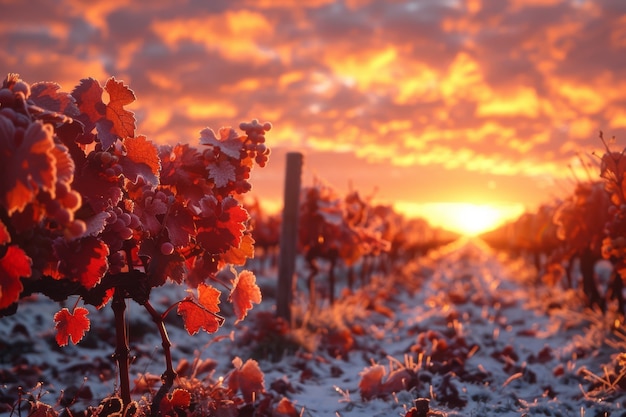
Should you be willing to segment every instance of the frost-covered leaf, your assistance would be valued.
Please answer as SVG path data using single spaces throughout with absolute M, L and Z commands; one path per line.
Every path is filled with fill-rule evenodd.
M 236 180 L 236 169 L 233 164 L 226 160 L 222 160 L 214 164 L 209 166 L 209 178 L 213 180 L 215 184 L 215 186 L 219 188 L 227 186 L 229 182 Z
M 95 236 L 102 232 L 105 228 L 107 224 L 107 220 L 111 214 L 109 212 L 103 211 L 92 216 L 87 219 L 83 219 L 87 227 L 83 236 Z
M 234 129 L 227 127 L 221 127 L 218 132 L 219 137 L 215 135 L 215 133 L 212 129 L 208 128 L 203 129 L 200 133 L 200 144 L 209 145 L 219 148 L 222 153 L 232 158 L 239 159 L 243 141 Z
M 38 82 L 31 85 L 31 92 L 30 99 L 38 106 L 42 108 L 64 114 L 73 117 L 77 117 L 80 113 L 75 100 L 70 93 L 57 91 L 62 87 L 58 84 L 53 82 Z

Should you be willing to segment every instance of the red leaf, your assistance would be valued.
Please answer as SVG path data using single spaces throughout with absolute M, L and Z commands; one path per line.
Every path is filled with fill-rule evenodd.
M 189 273 L 186 277 L 186 282 L 189 287 L 196 288 L 201 282 L 205 282 L 208 278 L 214 276 L 223 265 L 221 265 L 221 260 L 217 257 L 205 253 L 204 255 L 199 255 L 195 257 L 191 257 L 187 259 L 186 263 L 189 269 Z
M 197 204 L 206 195 L 211 193 L 210 182 L 207 177 L 206 161 L 198 150 L 186 144 L 181 146 L 180 144 L 173 147 L 165 146 L 159 146 L 159 154 L 161 161 L 160 181 L 162 185 L 166 185 L 175 190 L 177 195 L 186 201 L 190 201 Z
M 242 360 L 237 356 L 233 361 L 233 363 L 236 368 L 230 375 L 228 381 L 229 388 L 234 392 L 240 390 L 246 403 L 252 403 L 259 398 L 261 393 L 265 392 L 264 379 L 264 375 L 259 366 L 258 362 L 252 359 L 248 359 L 242 366 Z
M 207 252 L 214 254 L 225 253 L 231 246 L 239 248 L 244 233 L 246 229 L 246 223 L 249 217 L 247 212 L 234 198 L 230 197 L 225 198 L 220 202 L 213 196 L 207 196 L 199 202 L 203 218 L 197 222 L 199 226 L 197 240 Z
M 97 80 L 90 78 L 81 80 L 80 84 L 72 91 L 72 95 L 76 100 L 78 107 L 83 114 L 78 119 L 85 124 L 88 133 L 96 126 L 103 149 L 107 150 L 116 140 L 134 136 L 135 120 L 133 113 L 122 107 L 135 101 L 135 96 L 132 90 L 112 77 L 106 83 L 103 90 Z M 104 90 L 110 95 L 108 104 L 104 103 L 102 97 Z
M 83 337 L 86 331 L 90 330 L 90 321 L 87 317 L 89 311 L 83 307 L 77 307 L 72 314 L 66 307 L 59 311 L 54 315 L 55 327 L 57 331 L 55 338 L 59 346 L 63 346 L 67 345 L 70 338 L 73 344 L 77 344 Z
M 15 302 L 19 300 L 19 296 L 23 289 L 23 286 L 20 280 L 21 277 L 30 277 L 32 273 L 31 269 L 32 261 L 21 248 L 15 245 L 9 245 L 3 258 L 0 259 L 0 309 L 6 308 Z
M 132 181 L 133 183 L 137 183 L 139 177 L 143 178 L 144 182 L 148 185 L 154 186 L 158 185 L 159 180 L 160 160 L 156 146 L 151 142 L 147 140 L 145 136 L 139 136 L 135 138 L 127 137 L 124 141 L 124 146 L 126 150 L 126 155 L 120 158 L 119 164 L 122 165 L 125 177 Z
M 233 281 L 233 288 L 228 299 L 232 302 L 237 319 L 236 323 L 242 320 L 246 317 L 248 310 L 252 309 L 254 303 L 259 304 L 262 299 L 261 292 L 257 284 L 255 275 L 250 271 L 244 269 Z
M 59 261 L 58 272 L 64 277 L 73 281 L 77 281 L 84 287 L 88 289 L 92 288 L 98 283 L 108 270 L 107 256 L 109 255 L 109 249 L 107 245 L 98 238 L 92 236 L 88 236 L 74 241 L 57 240 L 54 245 L 55 252 Z
M 171 394 L 169 394 L 162 399 L 159 410 L 162 415 L 169 415 L 178 416 L 175 412 L 175 408 L 182 409 L 189 407 L 191 400 L 191 395 L 186 389 L 175 388 Z
M 198 286 L 198 298 L 196 301 L 193 297 L 188 297 L 181 301 L 176 312 L 183 317 L 184 322 L 184 326 L 190 335 L 195 335 L 202 327 L 209 333 L 213 333 L 217 331 L 224 321 L 222 317 L 218 315 L 219 309 L 218 305 L 220 302 L 220 291 L 211 286 L 201 283 Z

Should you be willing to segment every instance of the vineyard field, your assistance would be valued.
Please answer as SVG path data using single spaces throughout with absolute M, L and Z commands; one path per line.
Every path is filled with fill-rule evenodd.
M 584 307 L 578 291 L 543 286 L 530 264 L 494 251 L 479 240 L 462 239 L 410 262 L 395 274 L 373 276 L 371 283 L 350 293 L 339 278 L 337 299 L 332 307 L 324 300 L 313 314 L 307 308 L 307 296 L 298 290 L 293 309 L 294 325 L 287 335 L 279 330 L 274 318 L 277 271 L 270 267 L 256 274 L 264 300 L 237 325 L 225 306 L 226 322 L 215 335 L 202 332 L 190 338 L 177 315 L 168 316 L 167 322 L 174 363 L 180 376 L 193 375 L 176 381 L 174 387 L 186 387 L 194 396 L 193 382 L 215 390 L 242 363 L 256 359 L 263 378 L 261 398 L 288 399 L 300 416 L 405 416 L 416 398 L 430 399 L 428 416 L 626 416 L 624 391 L 626 336 L 612 311 L 603 314 Z M 0 319 L 0 414 L 19 416 L 13 407 L 22 386 L 22 399 L 35 398 L 62 413 L 66 406 L 74 415 L 116 392 L 115 337 L 108 308 L 92 320 L 90 332 L 79 344 L 57 347 L 51 319 L 60 306 L 42 296 L 33 296 L 21 302 L 17 314 Z M 127 301 L 133 399 L 141 405 L 155 393 L 164 368 L 160 337 L 149 317 L 141 314 L 135 302 Z M 165 306 L 185 296 L 185 289 L 167 284 L 154 290 L 151 297 L 154 306 Z M 293 416 L 293 409 L 275 407 L 270 416 Z M 298 260 L 298 278 L 307 275 Z M 248 266 L 253 269 L 259 260 L 253 259 Z

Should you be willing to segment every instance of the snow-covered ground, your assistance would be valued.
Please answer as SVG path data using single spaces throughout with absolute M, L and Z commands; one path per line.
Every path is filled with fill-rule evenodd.
M 273 317 L 276 271 L 257 275 L 265 300 L 251 311 L 247 319 L 235 326 L 233 315 L 226 311 L 226 324 L 215 334 L 187 335 L 178 316 L 172 313 L 166 320 L 176 367 L 182 359 L 204 361 L 213 383 L 233 370 L 233 358 L 256 359 L 264 375 L 266 392 L 288 398 L 302 416 L 404 416 L 416 398 L 430 398 L 431 415 L 466 416 L 626 416 L 626 354 L 626 336 L 615 313 L 602 314 L 586 309 L 577 291 L 544 287 L 525 263 L 491 251 L 479 241 L 462 240 L 404 266 L 402 270 L 384 277 L 375 277 L 371 285 L 351 293 L 343 288 L 341 297 L 332 309 L 324 301 L 314 313 L 307 309 L 305 292 L 296 296 L 293 327 L 287 335 L 268 330 L 268 317 Z M 14 315 L 0 319 L 0 413 L 8 415 L 21 387 L 29 394 L 61 411 L 68 403 L 73 411 L 94 404 L 116 392 L 116 367 L 112 358 L 114 333 L 110 308 L 91 314 L 92 329 L 81 343 L 59 348 L 54 340 L 52 316 L 60 306 L 43 298 L 26 299 Z M 164 372 L 161 341 L 149 316 L 131 301 L 128 312 L 133 382 Z M 151 300 L 160 310 L 186 295 L 183 287 L 168 286 L 155 290 Z M 139 400 L 141 382 L 133 395 Z

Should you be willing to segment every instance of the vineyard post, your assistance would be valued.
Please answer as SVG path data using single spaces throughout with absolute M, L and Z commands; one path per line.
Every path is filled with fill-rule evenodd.
M 279 266 L 279 272 L 277 294 L 277 316 L 284 318 L 287 322 L 291 322 L 291 303 L 293 287 L 293 275 L 295 271 L 295 262 L 297 250 L 298 218 L 299 212 L 301 177 L 303 155 L 298 152 L 288 152 L 286 158 L 286 164 L 283 213 L 280 243 Z

